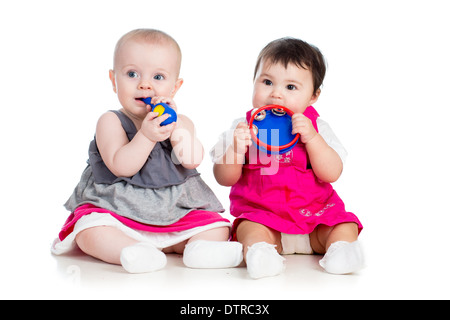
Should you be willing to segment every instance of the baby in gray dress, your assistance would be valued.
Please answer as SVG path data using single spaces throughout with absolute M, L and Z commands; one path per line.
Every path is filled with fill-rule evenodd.
M 221 268 L 234 267 L 242 263 L 242 244 L 228 241 L 230 223 L 217 213 L 225 211 L 211 190 L 200 177 L 196 169 L 203 159 L 203 146 L 196 136 L 194 124 L 184 114 L 178 114 L 177 121 L 167 125 L 160 124 L 169 117 L 151 111 L 151 107 L 141 100 L 151 97 L 152 104 L 165 103 L 177 111 L 177 107 L 173 99 L 183 82 L 179 75 L 181 60 L 181 51 L 175 40 L 161 31 L 150 29 L 138 29 L 125 34 L 117 43 L 114 55 L 114 69 L 108 74 L 122 106 L 121 110 L 105 112 L 98 120 L 95 137 L 90 146 L 88 165 L 72 195 L 65 205 L 72 214 L 66 223 L 65 235 L 56 240 L 52 248 L 53 253 L 62 254 L 75 244 L 85 253 L 109 263 L 120 264 L 131 273 L 149 272 L 163 268 L 166 263 L 165 252 L 183 253 L 184 264 L 193 268 Z

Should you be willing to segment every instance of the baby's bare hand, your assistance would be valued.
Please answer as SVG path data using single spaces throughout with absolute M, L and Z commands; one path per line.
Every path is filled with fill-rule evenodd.
M 169 117 L 168 113 L 158 117 L 158 112 L 149 112 L 145 118 L 142 123 L 141 129 L 142 133 L 150 140 L 154 142 L 160 142 L 165 140 L 170 137 L 175 127 L 176 123 L 174 122 L 168 125 L 162 126 L 161 127 L 161 123 Z
M 297 113 L 292 116 L 292 134 L 296 134 L 299 133 L 300 135 L 301 140 L 305 145 L 315 137 L 317 133 L 310 119 L 300 113 Z
M 152 98 L 151 102 L 154 106 L 155 105 L 159 103 L 165 103 L 167 104 L 173 109 L 177 112 L 177 106 L 174 100 L 170 98 L 161 96 L 156 96 Z
M 242 122 L 237 125 L 237 126 L 234 132 L 234 150 L 236 154 L 241 154 L 241 155 L 246 153 L 248 149 L 252 144 L 251 136 L 250 131 L 247 124 L 243 122 Z

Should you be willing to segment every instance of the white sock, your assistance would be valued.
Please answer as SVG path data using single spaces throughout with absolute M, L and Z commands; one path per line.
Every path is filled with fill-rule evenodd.
M 243 251 L 242 244 L 238 242 L 197 240 L 186 245 L 183 255 L 183 261 L 186 266 L 192 268 L 229 268 L 238 266 L 243 261 Z
M 355 241 L 350 243 L 346 241 L 338 241 L 331 244 L 323 258 L 318 262 L 328 273 L 337 274 L 345 274 L 355 272 L 363 268 L 364 266 L 364 258 L 361 246 L 359 242 Z
M 167 260 L 165 254 L 150 244 L 141 242 L 124 248 L 121 252 L 120 259 L 122 265 L 125 270 L 131 273 L 142 273 L 155 271 L 163 268 L 166 264 Z
M 254 279 L 258 279 L 264 277 L 276 276 L 284 271 L 285 267 L 284 263 L 285 259 L 280 255 L 278 253 L 275 249 L 276 245 L 272 245 L 265 242 L 260 242 L 252 245 L 248 249 L 246 257 L 247 269 L 250 277 Z

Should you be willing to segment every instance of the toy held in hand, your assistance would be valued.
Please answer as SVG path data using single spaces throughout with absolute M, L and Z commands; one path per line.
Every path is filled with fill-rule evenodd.
M 177 114 L 174 109 L 171 108 L 168 104 L 160 102 L 160 103 L 155 104 L 151 104 L 151 97 L 146 98 L 142 99 L 143 102 L 151 106 L 152 108 L 152 112 L 156 112 L 159 114 L 158 117 L 164 114 L 169 114 L 169 118 L 168 118 L 164 121 L 161 124 L 161 126 L 167 125 L 173 122 L 177 121 Z
M 252 139 L 256 144 L 257 148 L 266 152 L 269 154 L 282 154 L 291 150 L 297 142 L 299 138 L 299 134 L 292 135 L 292 116 L 294 113 L 289 109 L 285 107 L 277 105 L 267 105 L 256 110 L 252 115 L 250 119 L 249 126 Z

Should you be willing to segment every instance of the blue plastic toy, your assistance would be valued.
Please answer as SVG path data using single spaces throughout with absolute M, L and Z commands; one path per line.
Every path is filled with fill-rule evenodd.
M 269 154 L 282 154 L 291 150 L 297 142 L 299 138 L 299 134 L 292 135 L 292 118 L 293 112 L 289 109 L 285 107 L 277 105 L 267 105 L 256 110 L 251 117 L 249 124 L 252 140 L 256 142 L 256 146 L 259 150 L 263 150 Z
M 160 102 L 160 103 L 155 104 L 151 104 L 151 97 L 147 97 L 149 98 L 140 99 L 144 102 L 152 107 L 152 111 L 155 112 L 159 113 L 158 117 L 164 114 L 169 114 L 169 118 L 168 118 L 160 124 L 162 125 L 160 126 L 164 126 L 176 121 L 177 121 L 177 114 L 174 109 L 171 108 L 168 104 Z

